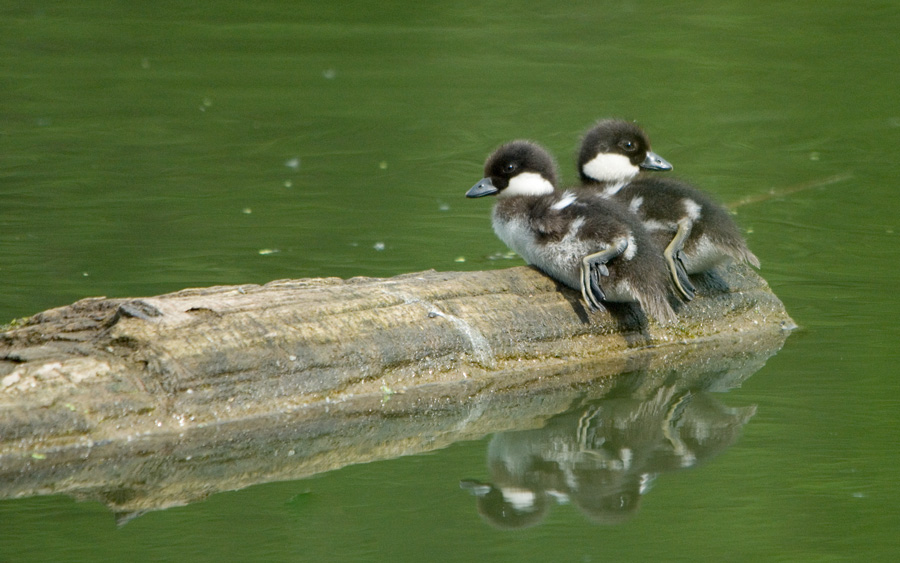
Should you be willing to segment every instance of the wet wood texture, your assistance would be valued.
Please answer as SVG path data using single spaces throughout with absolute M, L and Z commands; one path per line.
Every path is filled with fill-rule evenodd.
M 38 314 L 0 335 L 0 456 L 35 455 L 81 445 L 113 442 L 244 420 L 251 420 L 369 395 L 377 397 L 412 391 L 426 393 L 430 385 L 468 380 L 495 389 L 522 388 L 533 382 L 520 368 L 538 363 L 551 371 L 574 361 L 599 360 L 626 368 L 629 356 L 640 350 L 678 346 L 721 337 L 754 339 L 757 335 L 792 327 L 792 321 L 761 277 L 747 268 L 737 266 L 696 280 L 700 296 L 679 311 L 679 323 L 665 327 L 647 320 L 633 307 L 625 306 L 589 315 L 576 294 L 528 267 L 472 272 L 424 272 L 386 278 L 284 280 L 267 284 L 190 289 L 154 297 L 127 299 L 92 298 Z

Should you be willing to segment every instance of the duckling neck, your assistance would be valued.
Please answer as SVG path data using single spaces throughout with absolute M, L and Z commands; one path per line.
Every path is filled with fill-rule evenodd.
M 582 175 L 582 187 L 591 189 L 604 197 L 612 197 L 630 182 L 630 178 L 626 179 L 599 181 L 583 174 Z

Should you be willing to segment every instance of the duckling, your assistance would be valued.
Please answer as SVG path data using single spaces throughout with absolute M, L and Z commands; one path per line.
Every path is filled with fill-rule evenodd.
M 580 292 L 590 311 L 604 310 L 602 302 L 637 302 L 645 312 L 663 323 L 675 321 L 675 314 L 668 299 L 674 294 L 662 253 L 634 215 L 619 203 L 587 195 L 556 191 L 557 169 L 554 159 L 543 147 L 530 141 L 518 140 L 503 144 L 489 156 L 484 167 L 484 177 L 465 194 L 470 198 L 498 195 L 492 214 L 493 229 L 499 238 L 528 262 L 556 280 Z
M 727 211 L 694 186 L 674 179 L 636 175 L 642 170 L 671 170 L 673 166 L 650 150 L 649 138 L 637 125 L 623 120 L 602 120 L 585 134 L 579 151 L 578 166 L 583 186 L 595 191 L 605 198 L 613 199 L 627 206 L 635 213 L 664 249 L 663 253 L 675 285 L 685 300 L 691 300 L 696 292 L 687 275 L 703 272 L 730 260 L 742 261 L 759 268 L 759 260 L 748 248 L 738 228 Z
M 670 171 L 674 166 L 650 149 L 649 137 L 636 125 L 623 120 L 608 119 L 599 121 L 583 137 L 578 157 L 579 173 L 584 184 L 597 184 L 602 190 L 603 195 L 613 196 L 642 170 L 655 171 Z

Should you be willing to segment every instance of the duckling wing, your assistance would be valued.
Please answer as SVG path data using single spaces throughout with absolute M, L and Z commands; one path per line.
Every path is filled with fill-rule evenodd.
M 530 215 L 531 226 L 538 238 L 545 242 L 557 242 L 561 240 L 572 231 L 573 225 L 577 226 L 582 223 L 576 214 L 572 213 L 572 209 L 562 208 L 564 209 L 554 208 L 554 200 L 550 198 L 545 198 L 536 204 Z

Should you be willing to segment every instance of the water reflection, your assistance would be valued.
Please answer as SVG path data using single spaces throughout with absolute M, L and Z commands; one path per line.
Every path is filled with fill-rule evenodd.
M 552 418 L 540 429 L 498 433 L 491 439 L 487 453 L 490 482 L 463 480 L 460 486 L 476 495 L 479 514 L 488 522 L 500 528 L 524 528 L 541 522 L 554 503 L 571 503 L 592 521 L 607 524 L 620 523 L 636 513 L 642 497 L 660 474 L 691 467 L 720 453 L 736 441 L 742 428 L 756 412 L 756 406 L 728 408 L 705 389 L 686 382 L 676 374 L 654 390 L 641 389 L 643 374 L 634 374 L 603 398 L 579 403 L 575 408 Z
M 612 360 L 581 364 L 535 363 L 509 374 L 492 373 L 490 377 L 462 379 L 422 386 L 397 394 L 369 394 L 338 402 L 323 401 L 291 412 L 188 429 L 182 432 L 80 444 L 36 456 L 27 451 L 0 454 L 0 500 L 62 494 L 105 504 L 122 523 L 146 512 L 197 502 L 217 492 L 240 489 L 261 483 L 301 479 L 347 466 L 438 450 L 459 441 L 478 440 L 493 433 L 488 454 L 491 485 L 465 480 L 464 487 L 477 494 L 479 510 L 489 521 L 504 527 L 520 527 L 539 522 L 553 502 L 570 501 L 592 519 L 603 522 L 620 521 L 634 512 L 654 475 L 691 466 L 722 451 L 735 440 L 743 424 L 753 415 L 754 408 L 728 409 L 708 393 L 730 389 L 757 371 L 782 345 L 789 332 L 771 329 L 685 344 L 637 349 Z

